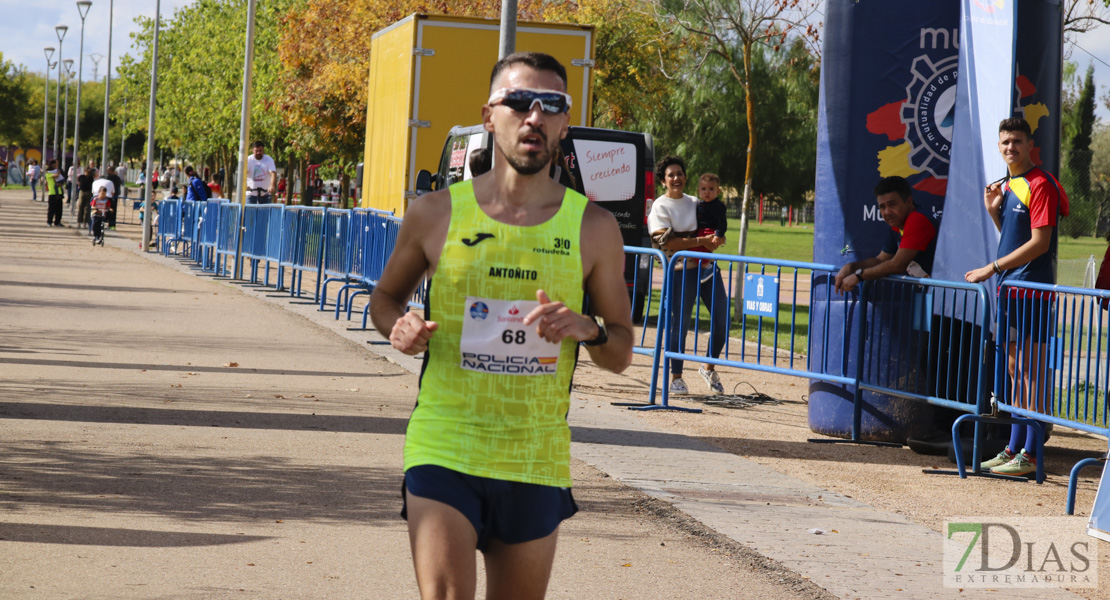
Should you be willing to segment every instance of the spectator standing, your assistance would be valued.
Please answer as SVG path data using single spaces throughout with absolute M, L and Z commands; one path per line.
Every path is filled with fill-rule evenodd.
M 8 161 L 0 159 L 0 189 L 2 189 L 6 186 L 8 178 Z
M 91 225 L 90 212 L 90 203 L 92 198 L 93 188 L 93 183 L 97 178 L 97 172 L 95 168 L 90 168 L 77 178 L 78 200 L 78 225 L 87 227 Z
M 121 184 L 118 196 L 122 198 L 126 201 L 128 197 L 127 179 L 128 171 L 127 167 L 122 163 L 116 166 L 115 173 L 121 183 Z
M 74 165 L 71 164 L 66 172 L 65 183 L 67 194 L 66 204 L 69 205 L 73 200 L 74 193 L 77 185 L 78 185 L 79 173 L 78 168 Z
M 255 141 L 252 145 L 252 153 L 247 159 L 247 204 L 261 204 L 270 203 L 272 197 L 276 190 L 276 166 L 272 158 L 264 153 L 264 144 L 260 141 Z
M 110 195 L 110 206 L 106 216 L 107 220 L 106 223 L 109 229 L 113 230 L 116 228 L 119 200 L 123 185 L 121 179 L 117 174 L 115 168 L 108 168 L 106 179 L 112 183 L 114 189 Z
M 41 168 L 39 165 L 37 160 L 31 159 L 28 171 L 28 176 L 30 180 L 30 184 L 32 191 L 32 197 L 33 201 L 38 201 L 38 186 L 41 175 Z
M 186 194 L 186 200 L 198 201 L 204 201 L 208 199 L 208 188 L 198 176 L 192 166 L 187 166 L 184 171 L 189 179 Z
M 279 198 L 284 199 L 287 187 L 287 182 L 286 178 L 283 174 L 278 181 L 277 188 L 277 194 Z
M 700 248 L 713 252 L 724 240 L 714 234 L 698 236 L 697 209 L 698 200 L 684 193 L 686 182 L 685 162 L 678 156 L 667 156 L 657 165 L 656 176 L 663 183 L 666 193 L 653 202 L 648 218 L 648 229 L 655 245 L 661 248 L 668 258 L 678 251 Z M 692 312 L 698 302 L 696 296 L 701 295 L 703 302 L 708 302 L 711 312 L 710 355 L 718 344 L 723 349 L 723 340 L 728 334 L 728 313 L 726 296 L 719 278 L 711 278 L 702 285 L 699 260 L 690 259 L 678 262 L 672 275 L 670 322 L 677 325 L 669 328 L 668 350 L 685 352 L 686 335 Z M 671 359 L 669 394 L 688 394 L 688 388 L 683 379 L 683 361 Z M 724 389 L 715 373 L 702 366 L 698 371 L 713 392 L 720 393 Z M 703 285 L 707 286 L 705 292 L 700 291 Z
M 209 191 L 209 197 L 214 198 L 222 198 L 222 188 L 215 180 L 213 175 L 213 179 L 209 180 L 207 184 Z
M 1008 168 L 1006 182 L 989 184 L 984 193 L 984 205 L 1000 234 L 998 258 L 990 264 L 966 273 L 965 280 L 974 283 L 986 281 L 996 274 L 1001 281 L 1025 281 L 1055 284 L 1058 216 L 1067 216 L 1070 209 L 1066 192 L 1052 175 L 1035 166 L 1032 159 L 1033 142 L 1031 126 L 1022 118 L 1009 118 L 1000 122 L 998 148 Z M 1008 369 L 1012 384 L 1011 405 L 1043 413 L 1051 412 L 1049 385 L 1042 385 L 1040 380 L 1047 367 L 1047 346 L 1056 324 L 1049 316 L 1056 299 L 1049 294 L 1030 290 L 1011 289 L 1006 298 L 999 298 L 1000 322 L 1005 323 L 1008 331 L 1002 329 L 997 333 L 1000 344 L 1004 335 L 1008 338 Z M 1033 454 L 1038 442 L 1035 427 L 1013 424 L 1008 446 L 994 458 L 981 463 L 980 467 L 1000 475 L 1023 476 L 1037 471 Z M 995 391 L 1002 398 L 1002 390 Z
M 61 221 L 63 200 L 62 185 L 63 177 L 58 169 L 56 160 L 51 160 L 48 164 L 48 169 L 43 175 L 48 205 L 47 222 L 48 226 L 63 226 Z

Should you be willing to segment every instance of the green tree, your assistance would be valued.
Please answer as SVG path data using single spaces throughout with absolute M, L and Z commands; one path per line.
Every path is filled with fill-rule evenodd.
M 10 61 L 4 60 L 2 52 L 0 52 L 0 116 L 0 142 L 7 144 L 19 143 L 25 122 L 29 119 L 31 110 L 29 89 L 26 84 L 27 76 Z
M 818 66 L 799 39 L 782 53 L 757 46 L 752 57 L 753 85 L 762 91 L 755 99 L 755 112 L 763 116 L 756 124 L 756 134 L 765 150 L 756 155 L 753 166 L 753 193 L 794 206 L 802 204 L 814 181 L 818 83 Z M 686 159 L 692 180 L 702 173 L 713 172 L 719 176 L 725 189 L 741 190 L 746 180 L 745 148 L 748 134 L 745 99 L 741 85 L 728 74 L 730 67 L 718 56 L 710 56 L 697 68 L 674 80 L 663 106 L 644 127 L 654 133 L 657 156 L 676 154 Z
M 1093 77 L 1094 67 L 1089 65 L 1083 85 L 1075 104 L 1075 115 L 1069 119 L 1071 130 L 1066 132 L 1065 164 L 1062 176 L 1064 186 L 1068 193 L 1071 204 L 1071 216 L 1061 222 L 1061 228 L 1064 233 L 1073 237 L 1092 234 L 1097 224 L 1099 209 L 1091 194 L 1091 185 L 1090 172 L 1092 161 L 1091 141 L 1095 121 L 1095 87 Z
M 747 238 L 747 211 L 752 197 L 754 169 L 759 139 L 755 98 L 763 91 L 754 84 L 755 75 L 753 61 L 757 48 L 762 46 L 777 52 L 795 37 L 815 46 L 819 37 L 819 29 L 807 21 L 816 8 L 813 3 L 805 4 L 799 0 L 662 0 L 661 4 L 667 22 L 674 28 L 700 38 L 705 42 L 706 52 L 723 59 L 729 73 L 742 88 L 745 101 L 747 141 L 740 231 L 738 231 L 738 254 L 745 254 Z

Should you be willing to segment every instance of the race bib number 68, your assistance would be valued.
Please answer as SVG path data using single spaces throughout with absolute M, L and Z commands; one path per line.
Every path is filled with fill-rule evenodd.
M 549 343 L 537 334 L 534 325 L 524 325 L 523 318 L 540 304 L 536 301 L 512 301 L 466 297 L 460 346 L 462 369 L 494 374 L 521 375 L 556 375 L 561 345 L 557 343 Z

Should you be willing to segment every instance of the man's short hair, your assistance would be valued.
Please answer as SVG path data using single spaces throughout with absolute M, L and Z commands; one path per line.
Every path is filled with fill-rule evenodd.
M 658 184 L 664 184 L 666 169 L 672 165 L 677 165 L 681 167 L 684 176 L 686 172 L 686 165 L 683 159 L 677 156 L 669 155 L 660 160 L 656 167 L 656 173 L 655 173 Z
M 264 143 L 260 140 L 257 140 L 252 143 L 252 148 L 264 147 Z
M 889 176 L 881 179 L 875 187 L 873 192 L 876 197 L 893 192 L 897 192 L 901 199 L 904 201 L 909 199 L 912 193 L 912 189 L 907 180 L 900 176 Z
M 195 172 L 193 167 L 191 166 L 186 166 L 185 171 L 186 175 L 192 176 Z
M 1011 117 L 1001 121 L 999 127 L 999 133 L 1006 132 L 1023 132 L 1027 138 L 1032 138 L 1032 130 L 1029 124 L 1025 119 L 1018 117 Z
M 490 79 L 490 90 L 492 91 L 497 79 L 502 72 L 512 66 L 522 64 L 537 70 L 553 72 L 563 81 L 564 89 L 567 89 L 567 75 L 565 67 L 554 57 L 547 54 L 535 52 L 516 52 L 501 59 L 494 65 Z
M 720 180 L 719 176 L 713 173 L 703 173 L 699 179 L 699 183 L 707 183 L 705 182 L 713 183 L 719 186 L 720 184 Z

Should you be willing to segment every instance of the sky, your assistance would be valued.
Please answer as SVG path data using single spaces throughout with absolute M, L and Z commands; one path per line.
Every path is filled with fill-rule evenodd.
M 27 66 L 28 70 L 42 72 L 46 66 L 42 47 L 58 45 L 54 27 L 60 23 L 70 26 L 63 43 L 63 58 L 76 58 L 80 40 L 80 19 L 75 0 L 0 0 L 0 50 L 6 59 Z M 85 23 L 85 58 L 83 69 L 85 80 L 92 80 L 94 66 L 90 54 L 108 55 L 107 41 L 109 4 L 114 1 L 113 46 L 113 70 L 118 64 L 118 56 L 131 52 L 129 34 L 138 29 L 133 20 L 137 14 L 153 17 L 156 0 L 94 0 Z M 1075 45 L 1067 44 L 1071 60 L 1079 65 L 1079 72 L 1084 74 L 1088 64 L 1094 65 L 1099 98 L 1104 97 L 1110 87 L 1110 26 L 1104 26 L 1075 39 Z M 162 15 L 170 16 L 175 9 L 192 4 L 196 0 L 161 0 Z M 1095 111 L 1105 123 L 1110 123 L 1110 110 L 1100 101 Z M 100 79 L 105 75 L 107 64 L 103 59 L 99 69 Z M 824 0 L 818 2 L 823 9 Z

